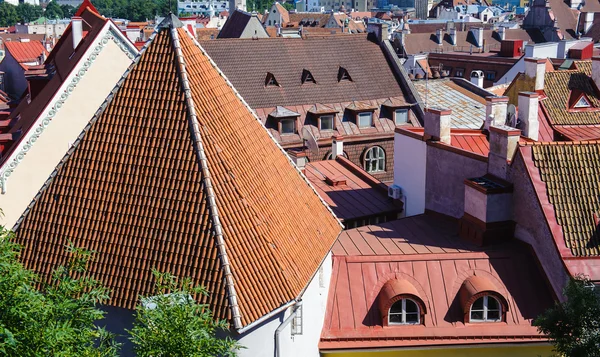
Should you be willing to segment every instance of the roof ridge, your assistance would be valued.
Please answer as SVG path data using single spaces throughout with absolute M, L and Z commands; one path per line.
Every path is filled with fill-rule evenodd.
M 179 72 L 188 112 L 189 126 L 189 130 L 193 140 L 193 144 L 199 163 L 202 174 L 202 184 L 206 192 L 207 202 L 213 226 L 213 232 L 215 236 L 216 244 L 218 250 L 225 279 L 225 285 L 227 290 L 230 307 L 232 311 L 232 320 L 236 329 L 242 328 L 241 315 L 238 303 L 233 276 L 230 265 L 225 242 L 219 216 L 219 212 L 215 195 L 211 181 L 211 177 L 203 145 L 193 99 L 186 69 L 185 59 L 183 55 L 176 26 L 170 26 L 169 29 L 171 35 Z

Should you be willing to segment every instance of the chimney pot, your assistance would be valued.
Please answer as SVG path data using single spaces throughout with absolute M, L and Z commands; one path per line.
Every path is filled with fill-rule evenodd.
M 307 154 L 303 151 L 290 150 L 288 153 L 289 156 L 292 160 L 298 169 L 302 171 L 304 170 L 306 165 L 308 161 L 307 156 Z
M 337 156 L 340 156 L 344 154 L 343 149 L 343 138 L 341 135 L 337 135 L 333 137 L 332 142 L 332 153 L 331 157 L 334 161 Z
M 71 30 L 73 43 L 73 50 L 75 50 L 81 41 L 83 37 L 83 21 L 81 17 L 77 16 L 76 16 L 72 18 L 71 26 Z
M 450 133 L 451 123 L 451 119 L 452 111 L 449 109 L 444 109 L 426 108 L 425 113 L 425 125 L 424 130 L 425 134 L 430 136 L 433 140 L 437 140 L 448 145 L 452 144 L 451 143 L 451 137 Z
M 492 125 L 489 129 L 489 142 L 490 150 L 488 160 L 488 173 L 496 177 L 506 180 L 508 171 L 508 162 L 512 159 L 517 148 L 520 137 L 520 130 L 504 125 L 500 125 L 496 126 Z
M 523 135 L 537 141 L 539 137 L 539 122 L 538 118 L 539 96 L 536 92 L 521 92 L 518 96 L 518 117 L 523 129 Z
M 537 58 L 525 58 L 525 73 L 526 77 L 535 79 L 534 89 L 536 91 L 545 89 L 544 88 L 545 68 L 546 64 L 546 60 Z

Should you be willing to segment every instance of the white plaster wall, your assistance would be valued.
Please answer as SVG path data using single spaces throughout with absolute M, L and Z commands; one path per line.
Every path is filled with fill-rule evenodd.
M 402 134 L 395 133 L 394 146 L 394 184 L 402 187 L 405 198 L 405 212 L 406 216 L 418 215 L 424 213 L 425 207 L 426 165 L 427 160 L 426 156 L 427 150 L 425 142 Z
M 75 89 L 29 151 L 15 169 L 6 182 L 6 194 L 0 194 L 0 207 L 4 213 L 4 217 L 0 218 L 0 224 L 10 227 L 14 225 L 43 185 L 58 164 L 121 77 L 131 62 L 127 56 L 113 41 L 109 41 L 77 85 Z M 70 77 L 65 83 L 70 83 Z M 90 51 L 96 46 L 92 45 Z M 46 110 L 42 115 L 46 115 Z
M 323 325 L 332 270 L 331 252 L 325 259 L 322 266 L 322 272 L 317 272 L 302 297 L 303 329 L 303 335 L 291 336 L 291 322 L 280 334 L 279 339 L 281 343 L 281 357 L 319 357 L 318 345 Z M 275 357 L 275 331 L 279 326 L 290 314 L 293 309 L 290 308 L 236 339 L 246 348 L 237 353 L 239 357 Z

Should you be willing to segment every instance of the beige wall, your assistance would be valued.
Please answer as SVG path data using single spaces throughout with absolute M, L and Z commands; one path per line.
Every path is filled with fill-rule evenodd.
M 109 41 L 102 50 L 63 105 L 32 147 L 6 181 L 6 194 L 0 194 L 0 207 L 4 213 L 0 223 L 7 227 L 12 227 L 22 214 L 66 153 L 70 146 L 74 142 L 123 74 L 131 62 L 127 56 L 113 41 Z

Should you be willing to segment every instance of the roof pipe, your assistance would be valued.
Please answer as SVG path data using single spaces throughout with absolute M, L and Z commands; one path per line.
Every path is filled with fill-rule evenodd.
M 283 321 L 276 330 L 274 335 L 275 345 L 275 349 L 276 353 L 275 357 L 281 357 L 281 345 L 279 341 L 279 338 L 280 334 L 291 321 L 296 317 L 298 309 L 302 304 L 302 303 L 301 299 L 300 301 L 294 300 L 295 304 L 291 306 L 293 306 L 294 310 L 293 311 L 288 318 Z
M 265 321 L 287 309 L 290 307 L 295 305 L 298 301 L 297 299 L 294 299 L 267 314 L 262 316 L 258 319 L 247 325 L 237 330 L 238 334 L 243 334 L 246 332 L 251 330 Z

